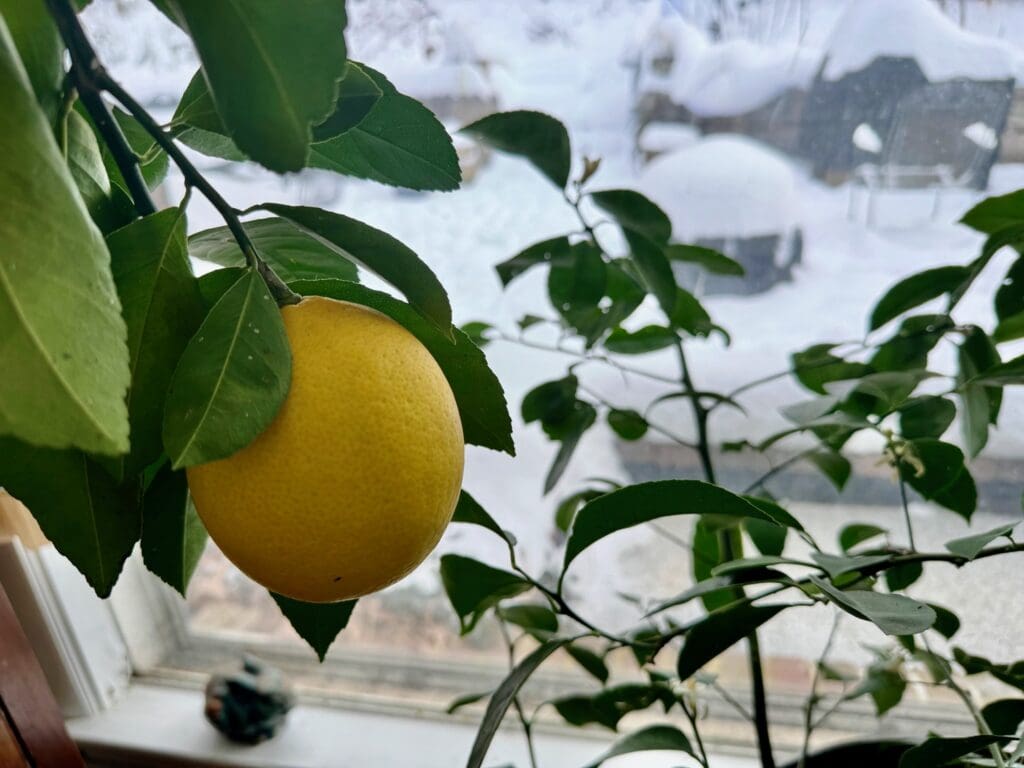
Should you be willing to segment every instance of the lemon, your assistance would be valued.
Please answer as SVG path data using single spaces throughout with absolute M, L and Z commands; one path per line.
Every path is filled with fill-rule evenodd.
M 360 305 L 319 297 L 308 297 L 281 310 L 293 357 L 290 392 L 274 421 L 254 442 L 231 457 L 188 469 L 188 481 L 196 508 L 214 542 L 243 572 L 272 591 L 301 601 L 328 602 L 355 598 L 383 588 L 411 572 L 433 550 L 449 522 L 460 491 L 464 457 L 463 433 L 455 399 L 444 375 L 427 349 L 407 330 L 387 316 Z

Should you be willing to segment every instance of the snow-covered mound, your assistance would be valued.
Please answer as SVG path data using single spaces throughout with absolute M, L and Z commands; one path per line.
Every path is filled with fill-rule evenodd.
M 1019 67 L 1018 54 L 1003 41 L 969 32 L 959 27 L 930 0 L 855 0 L 848 3 L 847 8 L 838 21 L 826 46 L 824 80 L 837 80 L 849 73 L 861 70 L 877 58 L 885 56 L 914 59 L 931 82 L 939 82 L 956 78 L 979 80 L 1000 80 L 1014 78 Z
M 495 99 L 494 89 L 486 77 L 481 67 L 475 63 L 466 61 L 426 62 L 422 61 L 408 62 L 403 61 L 388 67 L 388 76 L 399 91 L 419 100 L 427 100 L 441 98 L 473 98 L 482 100 Z
M 799 204 L 795 172 L 785 156 L 751 139 L 739 135 L 718 134 L 679 150 L 658 157 L 645 167 L 638 181 L 638 188 L 665 210 L 671 219 L 675 236 L 682 240 L 723 237 L 752 237 L 787 232 L 797 223 Z
M 641 91 L 666 93 L 674 103 L 684 106 L 699 117 L 718 117 L 744 114 L 766 104 L 789 88 L 806 88 L 817 73 L 821 53 L 810 49 L 789 45 L 765 46 L 740 38 L 717 42 L 710 42 L 705 33 L 680 17 L 671 15 L 654 19 L 644 42 L 636 49 L 642 62 L 638 84 Z M 666 73 L 659 72 L 658 60 L 671 60 L 671 69 Z

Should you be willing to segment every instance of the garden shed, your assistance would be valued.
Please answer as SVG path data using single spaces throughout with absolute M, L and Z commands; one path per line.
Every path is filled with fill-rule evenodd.
M 801 260 L 802 238 L 799 224 L 797 179 L 790 160 L 775 150 L 745 136 L 719 134 L 658 157 L 645 167 L 638 181 L 639 189 L 664 209 L 672 221 L 674 237 L 680 242 L 713 248 L 740 262 L 747 272 L 743 278 L 705 274 L 688 263 L 672 264 L 683 284 L 701 293 L 753 294 L 763 292 L 779 282 L 792 279 L 792 268 Z
M 998 139 L 1005 126 L 1016 80 L 1017 56 L 1004 42 L 962 30 L 930 0 L 859 0 L 848 5 L 825 46 L 821 66 L 806 97 L 800 120 L 799 154 L 808 159 L 816 176 L 831 182 L 843 182 L 859 165 L 872 164 L 884 169 L 943 169 L 943 184 L 983 189 L 999 151 Z M 937 182 L 926 173 L 906 174 L 892 173 L 893 186 L 931 186 Z

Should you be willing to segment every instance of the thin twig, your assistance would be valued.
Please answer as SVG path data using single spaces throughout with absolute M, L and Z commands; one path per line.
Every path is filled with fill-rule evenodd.
M 697 722 L 696 703 L 692 712 L 687 704 L 685 695 L 677 697 L 680 705 L 691 726 L 691 728 L 698 751 L 697 759 L 704 768 L 710 768 L 709 760 Z
M 513 705 L 523 730 L 528 749 L 531 768 L 538 768 L 532 733 L 532 725 L 525 713 L 517 694 L 513 699 Z M 499 615 L 495 614 L 495 618 L 507 647 L 510 674 L 516 667 L 515 651 L 515 644 L 511 637 L 506 623 Z
M 902 510 L 904 515 L 910 550 L 915 551 L 916 549 L 913 528 L 909 507 L 905 484 L 900 468 L 898 465 L 896 469 L 897 475 L 897 482 L 899 487 Z
M 820 681 L 822 668 L 830 653 L 836 637 L 842 614 L 839 610 L 835 610 L 832 625 L 823 649 L 816 664 L 808 697 L 805 705 L 804 734 L 800 755 L 797 768 L 805 768 L 809 747 L 811 735 L 817 724 L 813 721 L 814 711 L 820 698 L 817 692 L 818 685 Z

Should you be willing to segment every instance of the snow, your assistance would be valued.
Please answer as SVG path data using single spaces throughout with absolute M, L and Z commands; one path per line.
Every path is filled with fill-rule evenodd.
M 990 126 L 982 122 L 978 121 L 967 126 L 962 132 L 964 136 L 982 148 L 988 150 L 995 150 L 998 146 L 998 137 L 994 129 Z
M 479 65 L 469 62 L 449 62 L 435 63 L 417 61 L 389 67 L 389 78 L 400 91 L 419 100 L 426 100 L 446 97 L 463 98 L 473 98 L 485 100 L 494 98 L 494 90 Z
M 859 149 L 874 154 L 880 153 L 883 147 L 882 141 L 872 126 L 867 123 L 862 123 L 857 126 L 852 135 L 852 143 Z
M 653 122 L 646 125 L 642 130 L 637 140 L 638 148 L 645 153 L 660 154 L 691 145 L 700 139 L 700 132 L 693 126 L 679 123 L 659 122 Z
M 825 47 L 826 53 L 823 77 L 827 80 L 837 80 L 847 74 L 867 67 L 873 60 L 884 56 L 915 59 L 930 82 L 938 82 L 959 78 L 979 80 L 1000 80 L 1014 78 L 1018 69 L 1018 54 L 1005 42 L 963 30 L 930 0 L 854 0 L 837 22 L 832 36 Z
M 661 206 L 672 219 L 675 237 L 685 240 L 706 237 L 749 237 L 787 232 L 797 223 L 799 208 L 794 171 L 791 162 L 783 155 L 751 139 L 736 135 L 719 134 L 704 139 L 687 147 L 655 158 L 639 175 L 638 188 Z

